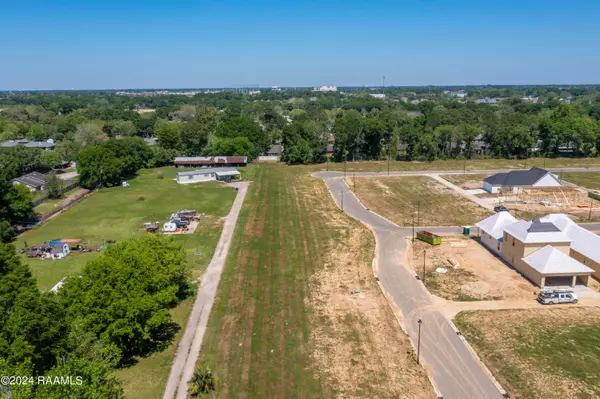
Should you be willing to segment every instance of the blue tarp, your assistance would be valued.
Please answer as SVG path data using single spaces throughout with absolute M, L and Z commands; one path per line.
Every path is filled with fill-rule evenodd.
M 61 243 L 61 239 L 55 239 L 57 240 L 52 240 L 47 243 L 50 245 L 52 245 Z

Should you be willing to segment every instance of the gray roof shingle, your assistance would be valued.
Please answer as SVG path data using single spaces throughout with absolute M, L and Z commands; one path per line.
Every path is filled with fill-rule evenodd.
M 534 167 L 528 170 L 518 170 L 500 173 L 485 178 L 484 181 L 494 186 L 529 186 L 534 184 L 550 172 L 546 170 Z

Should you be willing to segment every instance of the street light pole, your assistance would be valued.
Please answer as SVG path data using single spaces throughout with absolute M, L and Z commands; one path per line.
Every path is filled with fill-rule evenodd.
M 341 192 L 341 210 L 344 211 L 344 193 L 342 189 Z
M 591 198 L 590 205 L 590 210 L 589 214 L 588 221 L 591 221 L 592 214 L 593 202 L 593 200 L 595 199 Z
M 423 284 L 425 284 L 425 280 L 426 266 L 426 250 L 424 250 L 423 253 L 423 269 L 422 278 Z
M 412 240 L 414 243 L 415 237 L 415 220 L 414 215 L 413 213 L 412 222 L 412 231 L 413 235 Z
M 353 189 L 356 194 L 356 173 L 354 173 L 353 180 L 353 187 L 354 185 Z
M 420 319 L 418 319 L 418 337 L 417 356 L 417 364 L 420 364 L 420 346 L 421 332 L 421 328 L 422 320 Z
M 344 179 L 346 179 L 346 174 L 347 168 L 346 159 L 344 162 Z
M 417 225 L 420 225 L 420 200 L 418 200 L 417 215 Z

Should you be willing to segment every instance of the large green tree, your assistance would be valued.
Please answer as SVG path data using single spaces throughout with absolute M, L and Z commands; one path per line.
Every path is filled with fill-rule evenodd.
M 59 292 L 60 300 L 66 310 L 69 323 L 77 323 L 103 341 L 117 349 L 127 360 L 132 356 L 147 354 L 171 342 L 177 326 L 172 322 L 168 309 L 175 305 L 188 294 L 188 286 L 186 280 L 186 256 L 181 245 L 168 238 L 148 236 L 139 239 L 131 239 L 108 248 L 103 255 L 87 263 L 79 277 L 68 278 Z
M 164 119 L 160 119 L 156 121 L 154 129 L 154 135 L 159 139 L 159 145 L 166 149 L 179 149 L 181 145 L 181 135 L 177 124 Z
M 121 171 L 123 163 L 111 150 L 102 146 L 90 146 L 80 152 L 77 162 L 77 169 L 79 176 L 79 182 L 83 187 L 94 188 L 100 185 L 113 186 L 119 184 L 122 178 Z

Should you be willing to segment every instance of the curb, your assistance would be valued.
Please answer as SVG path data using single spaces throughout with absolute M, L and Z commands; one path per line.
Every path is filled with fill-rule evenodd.
M 460 332 L 454 323 L 452 319 L 448 319 L 449 323 L 451 327 L 467 348 L 470 352 L 473 357 L 480 365 L 486 373 L 491 379 L 494 384 L 499 391 L 504 397 L 508 397 L 507 392 L 503 388 L 489 369 L 484 363 L 481 359 L 477 353 L 467 340 Z

